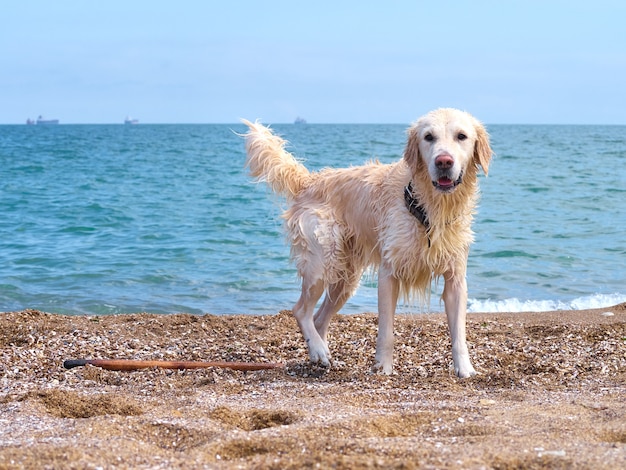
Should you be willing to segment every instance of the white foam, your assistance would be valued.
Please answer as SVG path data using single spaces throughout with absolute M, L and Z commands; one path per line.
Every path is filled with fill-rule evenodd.
M 610 307 L 621 303 L 626 302 L 626 294 L 615 293 L 613 294 L 596 294 L 589 296 L 577 298 L 570 301 L 546 300 L 522 300 L 515 298 L 500 300 L 493 300 L 489 299 L 485 300 L 469 299 L 468 304 L 468 312 L 532 312 L 562 310 L 580 310 Z

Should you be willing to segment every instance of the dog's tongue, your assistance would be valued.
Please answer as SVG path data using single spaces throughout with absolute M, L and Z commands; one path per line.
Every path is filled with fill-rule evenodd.
M 444 177 L 442 177 L 438 179 L 438 185 L 442 187 L 448 187 L 453 185 L 454 183 L 451 179 Z

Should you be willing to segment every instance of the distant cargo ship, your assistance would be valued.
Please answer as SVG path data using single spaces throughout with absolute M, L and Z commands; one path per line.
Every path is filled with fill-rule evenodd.
M 305 124 L 307 123 L 306 119 L 305 119 L 301 117 L 297 117 L 294 122 L 294 124 Z
M 37 119 L 36 121 L 29 118 L 27 119 L 26 124 L 29 125 L 58 125 L 60 120 L 56 119 L 45 119 L 40 115 Z
M 124 121 L 124 124 L 127 125 L 134 125 L 139 123 L 138 119 L 131 118 L 130 116 L 127 116 Z

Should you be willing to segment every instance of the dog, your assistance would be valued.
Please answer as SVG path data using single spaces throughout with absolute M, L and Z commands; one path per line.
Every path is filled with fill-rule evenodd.
M 466 112 L 449 108 L 442 108 L 430 112 L 417 120 L 407 131 L 408 137 L 402 160 L 386 165 L 375 161 L 360 166 L 311 172 L 285 149 L 286 141 L 261 124 L 242 120 L 250 129 L 244 135 L 247 155 L 246 164 L 251 176 L 268 184 L 274 192 L 286 197 L 288 206 L 283 215 L 291 247 L 291 257 L 302 280 L 301 294 L 292 311 L 307 344 L 311 362 L 328 367 L 332 362 L 327 340 L 331 318 L 354 293 L 366 268 L 373 267 L 378 274 L 378 327 L 374 371 L 389 374 L 393 372 L 394 318 L 398 298 L 428 300 L 433 279 L 444 278 L 443 300 L 451 339 L 455 374 L 462 379 L 477 374 L 470 360 L 466 339 L 466 316 L 467 294 L 466 270 L 470 244 L 474 241 L 471 225 L 478 197 L 478 175 L 480 168 L 487 174 L 492 155 L 488 133 L 478 120 Z M 326 293 L 318 310 L 314 312 L 316 303 Z

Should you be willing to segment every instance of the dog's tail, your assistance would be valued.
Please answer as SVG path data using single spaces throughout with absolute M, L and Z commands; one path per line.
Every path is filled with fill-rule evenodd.
M 304 165 L 298 162 L 295 157 L 285 150 L 286 141 L 272 133 L 270 129 L 256 122 L 254 123 L 241 119 L 250 129 L 245 135 L 247 156 L 246 165 L 250 170 L 250 174 L 259 181 L 264 181 L 271 187 L 274 192 L 284 195 L 288 198 L 293 198 L 308 184 L 311 174 Z

